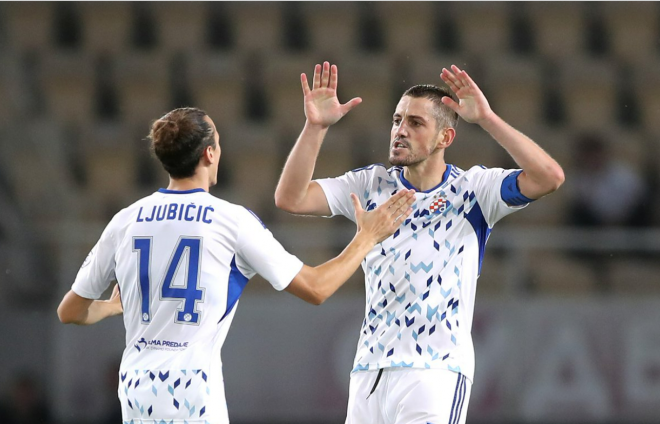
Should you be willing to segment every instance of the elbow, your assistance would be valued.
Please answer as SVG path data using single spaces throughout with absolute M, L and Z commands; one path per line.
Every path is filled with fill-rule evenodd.
M 310 296 L 308 300 L 308 303 L 313 304 L 311 305 L 319 306 L 323 304 L 329 297 L 329 296 L 322 293 L 317 292 L 313 292 Z
M 288 208 L 288 204 L 285 199 L 276 192 L 274 197 L 275 201 L 275 204 L 277 208 L 285 211 L 290 212 Z
M 66 324 L 75 324 L 76 322 L 75 318 L 70 314 L 61 306 L 57 308 L 57 314 L 59 319 L 61 323 Z
M 556 191 L 564 183 L 565 179 L 565 175 L 563 170 L 558 164 L 551 170 L 550 179 L 549 177 L 550 185 L 549 183 L 550 192 Z
M 82 323 L 80 317 L 77 315 L 63 304 L 60 304 L 57 310 L 57 314 L 59 319 L 61 323 L 66 324 L 75 324 L 79 325 Z
M 277 208 L 286 212 L 293 214 L 299 213 L 299 210 L 294 202 L 282 195 L 275 192 L 275 204 Z

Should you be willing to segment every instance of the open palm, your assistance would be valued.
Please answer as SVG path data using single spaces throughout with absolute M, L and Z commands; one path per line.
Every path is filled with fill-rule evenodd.
M 483 93 L 467 73 L 456 66 L 452 65 L 450 70 L 443 68 L 441 75 L 442 80 L 446 83 L 459 99 L 458 103 L 448 97 L 443 98 L 443 103 L 448 106 L 467 122 L 472 123 L 478 123 L 489 115 L 492 111 L 486 98 Z
M 317 64 L 315 67 L 313 81 L 313 88 L 310 90 L 306 74 L 301 74 L 301 81 L 304 97 L 304 109 L 307 120 L 312 124 L 328 127 L 336 123 L 346 114 L 362 101 L 360 98 L 355 98 L 344 104 L 340 103 L 337 96 L 337 86 L 338 74 L 336 65 L 330 66 L 329 62 L 324 62 L 323 66 Z

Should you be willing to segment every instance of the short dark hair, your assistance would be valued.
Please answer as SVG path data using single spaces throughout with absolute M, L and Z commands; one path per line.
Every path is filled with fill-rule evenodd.
M 186 107 L 172 110 L 157 120 L 153 122 L 148 138 L 151 140 L 151 149 L 157 157 L 166 171 L 175 179 L 187 178 L 194 175 L 203 151 L 206 147 L 211 146 L 215 149 L 215 141 L 212 126 L 204 119 L 208 114 L 199 108 Z
M 458 100 L 453 92 L 446 88 L 428 84 L 420 84 L 407 89 L 402 96 L 409 96 L 415 98 L 426 98 L 431 100 L 435 106 L 435 116 L 438 127 L 446 127 L 455 128 L 458 123 L 458 114 L 450 108 L 442 103 L 442 98 L 446 96 L 451 98 L 458 103 Z

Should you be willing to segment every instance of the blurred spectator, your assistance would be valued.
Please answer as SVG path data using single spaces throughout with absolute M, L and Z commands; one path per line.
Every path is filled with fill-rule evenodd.
M 9 396 L 3 400 L 0 406 L 0 423 L 5 424 L 52 424 L 53 422 L 51 413 L 46 403 L 35 379 L 30 374 L 20 374 L 14 381 L 10 389 Z
M 649 225 L 650 211 L 648 198 L 649 188 L 637 169 L 615 158 L 606 142 L 598 136 L 593 134 L 584 134 L 578 137 L 573 175 L 568 178 L 570 182 L 567 186 L 571 197 L 569 213 L 569 223 L 573 225 L 588 226 L 640 226 Z

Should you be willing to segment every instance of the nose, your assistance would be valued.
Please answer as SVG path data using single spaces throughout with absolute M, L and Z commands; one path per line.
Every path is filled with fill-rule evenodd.
M 397 136 L 401 136 L 406 137 L 407 135 L 407 127 L 405 123 L 405 121 L 401 121 L 399 125 L 396 127 L 395 128 L 395 135 Z

